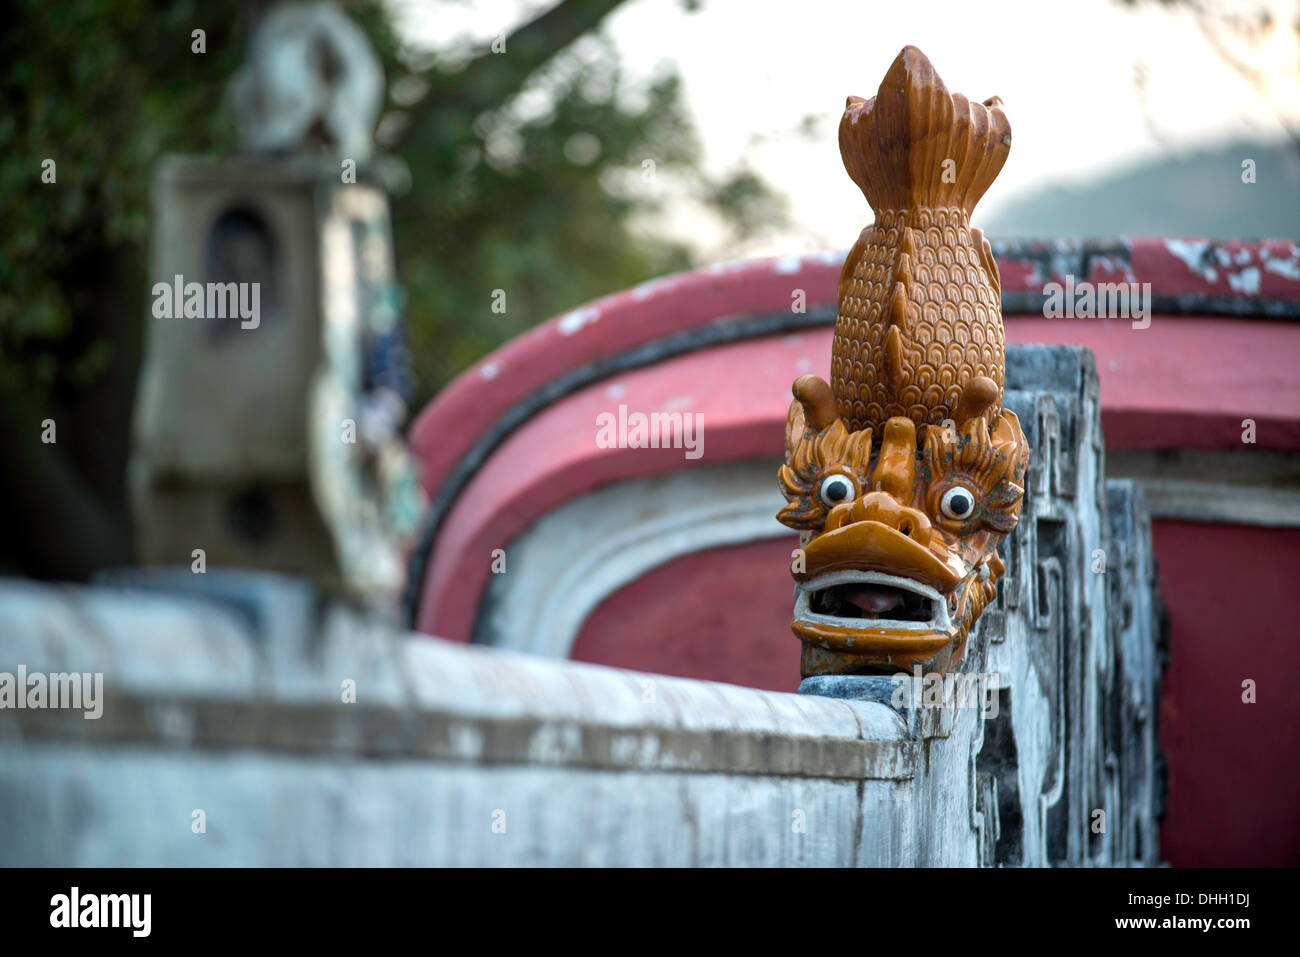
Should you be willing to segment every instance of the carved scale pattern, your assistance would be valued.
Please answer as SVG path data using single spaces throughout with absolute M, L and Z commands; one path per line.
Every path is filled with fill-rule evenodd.
M 871 100 L 849 96 L 840 126 L 840 150 L 846 169 L 876 212 L 875 224 L 865 229 L 847 258 L 839 284 L 839 306 L 832 351 L 831 385 L 839 414 L 851 431 L 872 428 L 877 434 L 890 417 L 909 417 L 920 429 L 956 417 L 963 386 L 977 375 L 989 378 L 1002 390 L 1005 346 L 1000 307 L 1000 281 L 989 243 L 968 222 L 974 207 L 1002 168 L 1011 147 L 1010 125 L 996 96 L 978 104 L 959 94 L 950 94 L 926 57 L 914 47 L 904 47 Z M 1000 401 L 982 413 L 991 427 L 1000 411 Z
M 987 376 L 1003 389 L 1005 348 L 999 291 L 985 264 L 992 258 L 980 231 L 969 227 L 967 213 L 956 206 L 905 211 L 883 210 L 849 256 L 854 268 L 845 270 L 832 346 L 831 382 L 839 410 L 851 431 L 880 426 L 891 416 L 909 416 L 919 427 L 954 417 L 962 385 L 974 375 Z M 906 313 L 900 337 L 902 376 L 896 389 L 887 369 L 886 343 L 891 325 L 888 312 L 903 252 L 904 229 L 910 238 L 909 281 L 904 280 Z M 992 407 L 985 417 L 991 423 L 998 410 Z

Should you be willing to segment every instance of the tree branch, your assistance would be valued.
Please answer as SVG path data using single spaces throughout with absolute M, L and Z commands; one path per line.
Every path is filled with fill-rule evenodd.
M 485 53 L 477 57 L 460 73 L 446 77 L 446 85 L 432 87 L 421 102 L 411 110 L 409 125 L 395 147 L 397 151 L 430 149 L 446 136 L 445 118 L 449 112 L 465 114 L 469 120 L 480 113 L 499 105 L 522 89 L 529 76 L 561 50 L 592 29 L 623 0 L 565 0 L 507 36 L 505 54 Z

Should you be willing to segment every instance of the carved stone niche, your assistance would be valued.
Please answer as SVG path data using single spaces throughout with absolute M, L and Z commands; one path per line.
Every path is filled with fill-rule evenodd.
M 405 411 L 399 288 L 395 280 L 386 195 L 376 184 L 342 182 L 338 163 L 322 158 L 244 156 L 220 159 L 169 158 L 155 173 L 150 309 L 136 415 L 131 477 L 137 556 L 144 565 L 188 565 L 202 552 L 206 565 L 297 573 L 357 595 L 392 594 L 401 582 L 399 537 L 414 516 L 411 479 L 397 430 Z
M 400 431 L 406 412 L 407 364 L 386 194 L 376 178 L 369 139 L 383 96 L 383 73 L 359 28 L 330 3 L 275 6 L 252 35 L 246 64 L 234 77 L 227 96 L 246 153 L 222 158 L 167 158 L 154 173 L 151 298 L 130 468 L 137 555 L 142 565 L 191 565 L 194 570 L 251 569 L 300 574 L 329 589 L 390 605 L 402 582 L 402 552 L 423 505 Z

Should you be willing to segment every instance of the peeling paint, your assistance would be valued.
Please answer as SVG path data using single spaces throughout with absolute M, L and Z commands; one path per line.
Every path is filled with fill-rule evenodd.
M 448 728 L 448 735 L 452 748 L 458 756 L 468 760 L 476 760 L 481 757 L 484 745 L 484 735 L 480 729 L 470 723 L 452 723 Z
M 1268 271 L 1294 281 L 1300 281 L 1300 258 L 1292 258 L 1288 259 L 1270 259 L 1264 263 L 1263 268 Z
M 751 260 L 735 260 L 732 261 L 714 264 L 709 266 L 704 270 L 707 274 L 717 276 L 740 272 L 748 271 L 754 269 L 755 263 Z
M 528 748 L 528 756 L 530 760 L 540 763 L 559 763 L 580 754 L 582 750 L 582 731 L 578 726 L 571 724 L 550 724 L 539 727 L 530 740 Z
M 1211 244 L 1207 241 L 1195 240 L 1167 239 L 1164 243 L 1169 252 L 1184 263 L 1191 272 L 1208 277 L 1212 282 L 1215 277 L 1213 269 L 1207 269 L 1202 265 L 1204 257 Z
M 595 322 L 599 319 L 600 313 L 599 309 L 589 306 L 574 310 L 561 317 L 557 324 L 560 334 L 566 336 L 574 334 L 584 326 Z
M 674 275 L 648 280 L 634 287 L 631 291 L 632 298 L 639 301 L 643 301 L 652 297 L 660 292 L 678 285 L 682 280 L 682 276 Z
M 1131 265 L 1131 260 L 1122 257 L 1102 255 L 1092 258 L 1088 265 L 1088 271 L 1089 277 L 1097 272 L 1110 274 L 1117 273 L 1123 276 L 1125 280 L 1131 282 L 1136 281 L 1136 277 Z
M 1256 266 L 1241 270 L 1238 274 L 1228 276 L 1229 285 L 1235 290 L 1250 295 L 1257 295 L 1260 290 L 1261 271 Z

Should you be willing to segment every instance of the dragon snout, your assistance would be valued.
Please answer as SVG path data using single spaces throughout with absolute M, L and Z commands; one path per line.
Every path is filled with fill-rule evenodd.
M 837 505 L 827 516 L 825 528 L 828 532 L 857 522 L 868 521 L 877 522 L 911 539 L 923 547 L 930 547 L 933 530 L 929 518 L 921 511 L 903 504 L 886 492 L 875 491 L 862 496 L 852 502 Z

